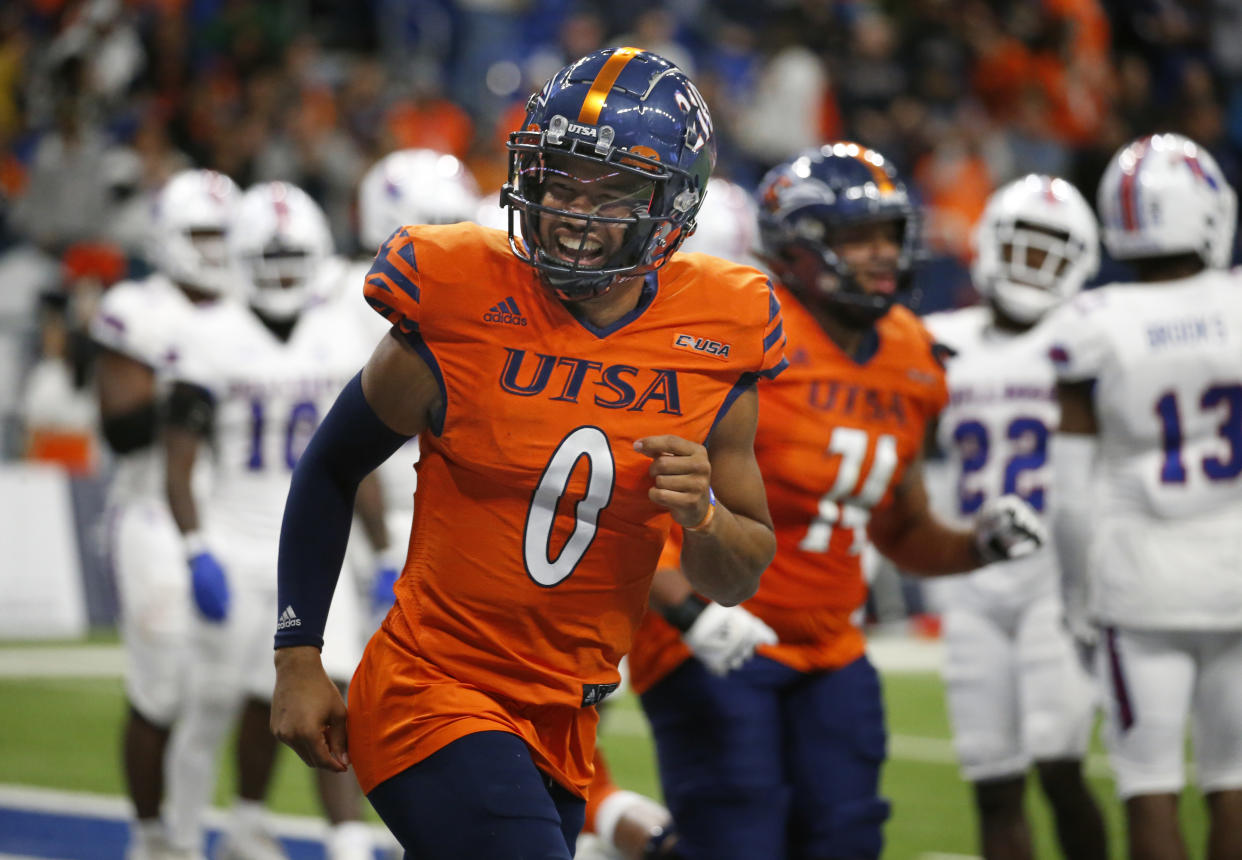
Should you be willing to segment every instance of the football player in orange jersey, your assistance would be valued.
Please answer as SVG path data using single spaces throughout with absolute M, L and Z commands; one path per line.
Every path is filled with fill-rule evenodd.
M 853 143 L 837 143 L 804 153 L 768 173 L 759 189 L 760 235 L 764 260 L 779 279 L 790 367 L 777 381 L 759 386 L 761 406 L 755 448 L 764 476 L 777 537 L 778 553 L 756 596 L 733 608 L 710 602 L 666 559 L 652 595 L 663 616 L 651 613 L 635 640 L 630 672 L 654 731 L 665 798 L 680 834 L 679 851 L 687 858 L 874 858 L 880 856 L 888 804 L 878 793 L 886 742 L 879 677 L 864 653 L 863 635 L 855 620 L 867 594 L 860 557 L 868 539 L 903 568 L 932 575 L 973 570 L 985 560 L 1029 554 L 1044 538 L 1035 513 L 1017 497 L 1003 497 L 982 511 L 972 530 L 954 530 L 932 516 L 921 476 L 921 452 L 927 426 L 946 402 L 945 376 L 933 340 L 911 312 L 894 301 L 908 283 L 917 238 L 916 215 L 892 166 L 880 154 Z
M 683 568 L 696 590 L 728 606 L 751 596 L 776 547 L 752 442 L 758 414 L 755 381 L 784 369 L 781 311 L 767 278 L 752 269 L 701 255 L 672 256 L 693 225 L 714 160 L 714 130 L 700 95 L 683 73 L 658 56 L 631 47 L 598 51 L 562 69 L 529 102 L 523 129 L 510 136 L 510 177 L 502 196 L 511 216 L 509 234 L 469 224 L 401 228 L 382 246 L 365 282 L 366 297 L 394 326 L 318 428 L 295 472 L 282 529 L 273 732 L 311 764 L 339 771 L 351 765 L 372 803 L 409 854 L 424 860 L 490 857 L 570 858 L 581 822 L 595 744 L 596 706 L 619 682 L 617 666 L 644 611 L 657 557 L 674 521 L 686 530 Z M 407 561 L 395 588 L 396 602 L 369 645 L 349 690 L 349 709 L 323 673 L 318 646 L 347 539 L 351 501 L 358 481 L 414 434 L 420 434 L 418 486 Z

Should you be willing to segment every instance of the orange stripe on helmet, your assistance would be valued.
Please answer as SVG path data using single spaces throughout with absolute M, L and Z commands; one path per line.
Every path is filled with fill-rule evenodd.
M 633 57 L 639 53 L 640 49 L 629 47 L 617 48 L 600 69 L 587 94 L 577 120 L 579 123 L 593 125 L 597 122 L 602 111 L 607 95 L 623 69 Z
M 851 153 L 852 157 L 861 162 L 868 168 L 878 188 L 881 193 L 889 193 L 895 189 L 894 183 L 885 171 L 877 164 L 867 157 L 873 151 L 863 145 L 851 144 L 858 147 L 858 153 Z

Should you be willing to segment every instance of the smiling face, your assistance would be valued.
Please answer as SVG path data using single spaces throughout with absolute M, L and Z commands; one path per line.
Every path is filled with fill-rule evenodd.
M 542 180 L 537 203 L 556 212 L 542 212 L 538 220 L 538 241 L 544 253 L 561 263 L 581 269 L 599 269 L 609 263 L 623 247 L 633 224 L 611 219 L 632 219 L 637 215 L 647 216 L 655 188 L 653 181 L 609 165 L 569 156 L 549 155 L 542 169 Z

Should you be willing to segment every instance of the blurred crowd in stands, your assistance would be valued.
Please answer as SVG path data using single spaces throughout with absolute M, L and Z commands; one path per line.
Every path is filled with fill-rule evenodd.
M 1020 174 L 1035 170 L 1067 176 L 1092 200 L 1099 175 L 1116 147 L 1139 133 L 1180 130 L 1209 148 L 1236 187 L 1242 181 L 1242 5 L 1234 0 L 530 0 L 10 0 L 0 5 L 0 407 L 3 455 L 53 458 L 89 474 L 96 454 L 76 449 L 56 429 L 90 420 L 89 345 L 81 330 L 95 295 L 117 279 L 144 274 L 151 194 L 174 172 L 189 165 L 214 168 L 245 184 L 280 178 L 301 185 L 326 208 L 341 253 L 356 252 L 353 207 L 356 184 L 368 165 L 395 147 L 434 147 L 465 158 L 485 192 L 499 188 L 507 170 L 502 140 L 516 127 L 527 95 L 565 62 L 604 45 L 631 44 L 663 54 L 688 70 L 711 106 L 720 143 L 719 173 L 751 187 L 766 168 L 802 148 L 837 138 L 857 139 L 894 159 L 926 207 L 922 311 L 970 303 L 968 234 L 991 189 Z

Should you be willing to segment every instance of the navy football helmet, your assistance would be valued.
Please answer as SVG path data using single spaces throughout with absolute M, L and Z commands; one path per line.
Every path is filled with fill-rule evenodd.
M 691 231 L 716 159 L 716 144 L 709 113 L 701 95 L 683 72 L 662 57 L 633 47 L 599 50 L 562 69 L 529 100 L 523 128 L 509 135 L 509 178 L 501 193 L 501 205 L 509 209 L 510 246 L 518 258 L 537 268 L 546 284 L 565 300 L 578 300 L 605 294 L 617 280 L 660 269 Z M 609 225 L 624 225 L 624 238 L 616 248 L 603 247 L 590 237 Z M 595 182 L 610 196 L 592 201 L 592 206 L 572 205 Z M 554 225 L 560 236 L 549 236 Z
M 760 243 L 764 259 L 778 279 L 807 302 L 830 304 L 841 319 L 855 326 L 870 326 L 890 309 L 898 294 L 910 290 L 912 269 L 918 245 L 919 223 L 905 187 L 892 164 L 876 151 L 852 142 L 839 142 L 806 151 L 767 172 L 758 189 Z M 846 228 L 890 221 L 898 224 L 897 284 L 893 294 L 865 292 L 847 263 L 833 250 L 833 244 Z

